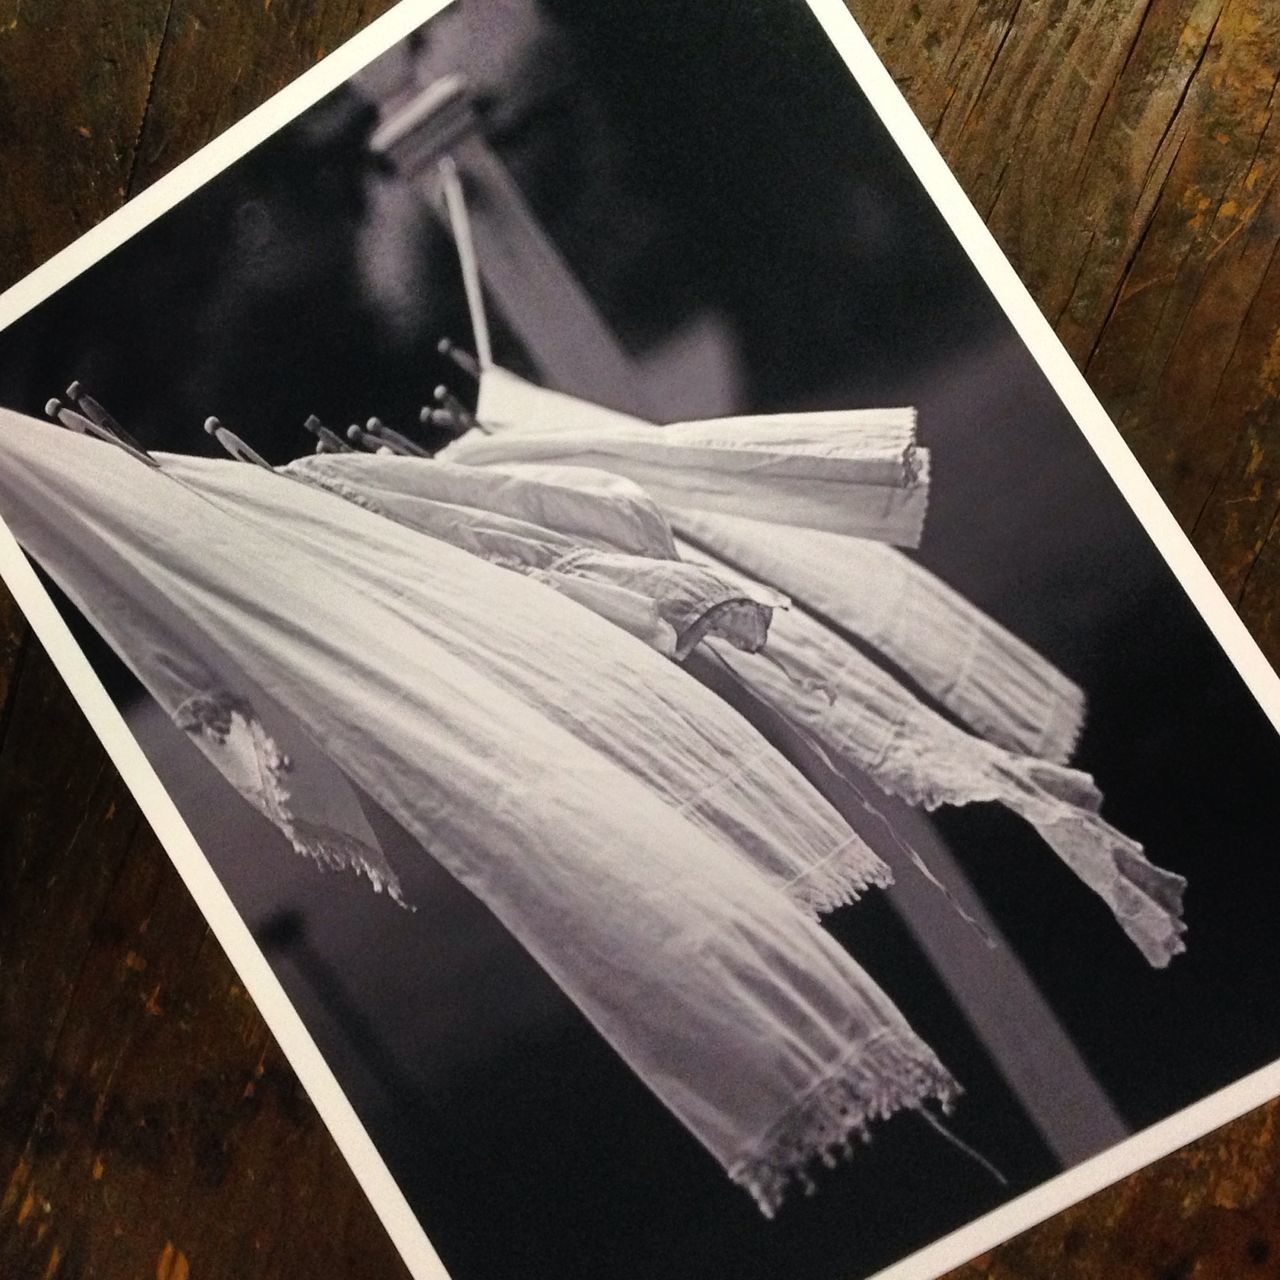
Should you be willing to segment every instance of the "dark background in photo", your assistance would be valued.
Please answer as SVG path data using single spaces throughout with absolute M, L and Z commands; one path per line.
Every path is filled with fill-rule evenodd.
M 1165 972 L 1150 971 L 1103 907 L 1022 823 L 989 805 L 934 815 L 935 826 L 1126 1123 L 1139 1129 L 1280 1056 L 1274 913 L 1280 887 L 1274 837 L 1280 750 L 1274 733 L 800 0 L 462 0 L 388 58 L 472 71 L 496 149 L 636 360 L 653 359 L 701 316 L 733 357 L 735 408 L 754 411 L 914 404 L 933 459 L 931 506 L 919 559 L 1081 682 L 1090 714 L 1076 762 L 1098 778 L 1111 822 L 1143 842 L 1153 861 L 1188 876 L 1188 951 Z M 837 913 L 828 923 L 959 1077 L 967 1091 L 948 1125 L 1005 1173 L 1007 1188 L 913 1115 L 877 1126 L 873 1142 L 768 1222 L 637 1081 L 492 917 L 373 806 L 369 812 L 419 911 L 410 917 L 354 880 L 322 875 L 293 855 L 154 710 L 82 619 L 70 619 L 287 987 L 456 1280 L 508 1277 L 851 1277 L 887 1264 L 1057 1172 L 1058 1164 L 884 894 Z M 31 413 L 78 377 L 151 447 L 194 452 L 212 447 L 199 425 L 215 412 L 275 461 L 306 451 L 306 414 L 340 426 L 376 413 L 406 429 L 436 383 L 457 373 L 434 353 L 439 335 L 470 339 L 450 238 L 368 154 L 379 77 L 372 73 L 317 106 L 0 335 L 0 403 Z M 518 366 L 522 355 L 500 330 L 499 353 Z

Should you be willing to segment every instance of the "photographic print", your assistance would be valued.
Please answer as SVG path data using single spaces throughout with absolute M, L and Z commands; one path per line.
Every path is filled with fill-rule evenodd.
M 841 6 L 817 1 L 457 0 L 402 6 L 341 83 L 290 101 L 254 144 L 210 158 L 201 179 L 51 289 L 13 291 L 0 341 L 0 515 L 9 533 L 4 573 L 78 686 L 110 701 L 173 820 L 156 825 L 417 1277 L 928 1279 L 1277 1091 L 1274 803 L 1280 768 L 1274 677 L 1030 303 Z

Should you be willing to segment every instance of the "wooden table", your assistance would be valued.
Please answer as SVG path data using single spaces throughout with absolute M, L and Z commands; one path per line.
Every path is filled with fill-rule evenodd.
M 1280 9 L 1270 0 L 850 0 L 857 17 L 1059 334 L 1268 655 L 1280 657 L 1280 540 L 1270 537 L 1280 511 L 1280 120 L 1273 120 L 1280 56 Z M 160 848 L 9 598 L 0 598 L 0 1274 L 11 1277 L 377 1277 L 404 1275 L 377 1221 Z M 0 285 L 11 283 L 105 216 L 389 6 L 389 0 L 281 0 L 220 6 L 197 0 L 4 0 L 0 5 Z M 959 1277 L 1199 1280 L 1274 1275 L 1280 1263 L 1280 1109 L 1269 1105 L 954 1273 Z

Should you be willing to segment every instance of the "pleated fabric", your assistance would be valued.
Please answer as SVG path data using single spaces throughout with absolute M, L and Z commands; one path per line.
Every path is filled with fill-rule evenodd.
M 649 502 L 627 481 L 580 468 L 572 486 L 564 480 L 565 468 L 552 469 L 547 479 L 407 457 L 353 453 L 312 456 L 290 463 L 285 474 L 329 491 L 416 530 L 442 540 L 500 566 L 529 575 L 581 603 L 668 656 L 681 660 L 705 637 L 715 636 L 743 649 L 756 650 L 763 646 L 773 610 L 788 605 L 785 595 L 732 572 L 682 561 L 675 556 L 670 529 Z
M 1029 822 L 1066 865 L 1105 902 L 1126 934 L 1152 966 L 1163 967 L 1184 950 L 1182 912 L 1185 878 L 1150 864 L 1141 846 L 1100 817 L 1102 795 L 1089 774 L 1052 762 L 1012 752 L 965 732 L 928 707 L 889 674 L 801 608 L 775 619 L 767 649 L 774 661 L 717 648 L 722 661 L 737 673 L 747 688 L 801 729 L 838 772 L 851 765 L 874 780 L 883 790 L 926 809 L 983 802 L 1000 803 Z
M 702 639 L 720 638 L 749 653 L 763 648 L 774 609 L 788 602 L 733 570 L 679 559 L 674 538 L 663 520 L 661 536 L 645 536 L 649 557 L 607 550 L 632 544 L 637 521 L 617 512 L 617 503 L 637 502 L 648 518 L 663 519 L 628 481 L 570 467 L 521 467 L 517 484 L 504 472 L 405 457 L 347 454 L 314 457 L 291 463 L 284 471 L 416 530 L 437 536 L 494 564 L 533 576 L 646 641 L 659 652 L 682 661 Z M 815 917 L 857 900 L 870 887 L 887 887 L 892 874 L 869 846 L 824 812 L 811 812 L 813 795 L 778 786 L 756 797 L 757 805 L 770 805 L 771 831 L 748 830 L 740 815 L 725 810 L 723 785 L 701 770 L 668 772 L 660 783 L 665 799 L 715 827 L 734 830 L 736 847 L 792 900 Z M 685 630 L 666 627 L 680 642 L 673 646 L 621 615 L 615 584 L 620 575 L 627 580 L 626 594 L 657 616 L 669 620 L 677 591 L 684 614 L 695 622 Z M 601 733 L 571 705 L 549 708 L 630 769 L 629 738 Z M 549 555 L 572 560 L 581 590 L 567 589 L 565 577 L 529 568 Z M 572 505 L 547 498 L 543 484 L 575 486 Z M 610 700 L 611 714 L 626 717 L 626 707 L 607 686 L 598 695 Z M 520 546 L 512 548 L 511 529 L 518 529 Z M 444 495 L 457 501 L 446 504 L 428 495 Z M 588 549 L 573 540 L 590 536 Z M 556 526 L 533 525 L 532 516 Z M 704 815 L 709 795 L 715 803 Z
M 744 720 L 650 648 L 553 590 L 316 488 L 250 465 L 160 455 L 161 469 L 144 468 L 111 446 L 1 411 L 0 511 L 22 543 L 151 688 L 169 671 L 185 672 L 166 705 L 191 688 L 217 696 L 192 722 L 220 730 L 229 718 L 262 719 L 251 699 L 260 694 L 298 723 L 308 742 L 376 800 L 497 915 L 624 1059 L 767 1213 L 808 1164 L 837 1150 L 875 1118 L 955 1094 L 954 1081 L 867 974 L 781 891 L 766 867 L 787 864 L 793 844 L 817 849 L 850 839 L 838 816 Z
M 765 512 L 769 522 L 870 538 L 906 546 L 918 546 L 928 501 L 928 451 L 916 444 L 913 408 L 712 420 L 664 426 L 632 425 L 611 415 L 599 425 L 469 432 L 440 451 L 440 460 L 482 466 L 528 463 L 560 463 L 610 471 L 638 483 L 674 522 L 684 512 L 755 516 Z
M 1149 962 L 1162 968 L 1182 949 L 1182 878 L 1150 865 L 1140 845 L 1100 818 L 1101 795 L 1090 777 L 1041 754 L 1003 748 L 1001 741 L 1055 742 L 1058 757 L 1068 752 L 1083 712 L 1082 693 L 1033 651 L 890 548 L 819 532 L 707 514 L 690 524 L 704 545 L 728 546 L 738 566 L 769 574 L 901 664 L 946 706 L 988 731 L 988 742 L 951 724 L 830 628 L 803 610 L 773 622 L 765 655 L 751 663 L 719 657 L 753 693 L 805 732 L 828 759 L 865 772 L 886 791 L 923 807 L 999 802 L 1030 822 L 1070 868 L 1099 894 Z M 444 518 L 426 498 L 438 492 L 479 505 L 494 479 L 485 469 L 417 459 L 338 455 L 293 464 L 291 473 L 323 478 L 334 490 L 424 531 L 439 531 L 494 563 L 520 569 L 561 556 L 581 555 L 586 581 L 607 592 L 612 586 L 599 565 L 636 560 L 658 579 L 700 569 L 711 584 L 743 582 L 710 552 L 676 544 L 668 561 L 573 550 L 570 538 L 521 523 L 522 544 L 549 550 L 519 553 L 494 537 L 459 536 L 453 526 L 460 519 L 470 531 L 484 518 L 474 505 L 448 507 Z M 805 850 L 793 864 L 785 887 L 799 903 L 818 913 L 855 899 L 874 880 L 861 858 Z M 547 514 L 550 504 L 537 497 L 538 483 L 525 477 L 520 483 L 530 495 L 520 507 L 512 494 L 510 509 Z M 710 617 L 718 597 L 695 592 L 690 617 Z M 765 647 L 766 623 L 736 646 L 753 653 Z M 618 624 L 608 599 L 575 597 Z M 694 646 L 654 645 L 662 652 L 682 660 Z M 589 521 L 602 543 L 609 537 L 605 520 Z M 731 584 L 730 592 L 749 600 L 751 588 Z M 912 629 L 929 626 L 932 632 L 913 642 Z M 717 638 L 708 624 L 693 640 Z M 642 575 L 632 568 L 629 581 L 638 588 Z
M 1085 711 L 1083 692 L 1042 657 L 895 548 L 888 524 L 870 539 L 801 507 L 752 499 L 747 486 L 726 484 L 721 502 L 711 502 L 697 463 L 686 469 L 675 462 L 687 446 L 719 445 L 738 433 L 744 455 L 759 446 L 771 457 L 836 441 L 834 451 L 853 452 L 893 429 L 897 411 L 745 418 L 661 428 L 607 413 L 593 420 L 589 404 L 575 405 L 572 429 L 559 431 L 549 421 L 552 406 L 531 396 L 542 408 L 537 430 L 507 429 L 492 437 L 473 431 L 450 447 L 449 456 L 476 465 L 547 459 L 573 463 L 569 440 L 577 440 L 583 461 L 614 468 L 649 491 L 679 537 L 677 554 L 723 573 L 735 568 L 789 594 L 796 607 L 772 617 L 768 640 L 758 655 L 720 653 L 747 689 L 803 730 L 836 768 L 844 761 L 871 776 L 883 789 L 920 806 L 999 802 L 1029 821 L 1068 867 L 1100 896 L 1149 963 L 1161 968 L 1184 949 L 1183 877 L 1150 864 L 1141 846 L 1100 817 L 1102 796 L 1089 775 L 1065 767 L 1077 742 Z M 947 721 L 833 627 L 868 644 L 973 733 Z M 519 380 L 508 380 L 500 393 L 513 422 L 521 390 Z M 826 506 L 820 486 L 814 509 Z M 656 443 L 671 438 L 669 454 Z
M 918 684 L 925 693 L 979 735 L 1010 750 L 1060 763 L 1071 759 L 1083 725 L 1086 701 L 1080 688 L 1035 651 L 937 577 L 892 546 L 867 540 L 841 537 L 818 530 L 776 526 L 760 519 L 685 512 L 678 518 L 679 534 L 717 558 L 803 600 L 807 609 L 871 646 Z

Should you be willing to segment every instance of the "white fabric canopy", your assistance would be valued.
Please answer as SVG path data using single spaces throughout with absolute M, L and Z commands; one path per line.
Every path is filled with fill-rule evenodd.
M 683 512 L 757 516 L 775 524 L 821 529 L 914 547 L 919 542 L 928 500 L 928 451 L 915 444 L 915 410 L 903 409 L 804 414 L 672 424 L 660 430 L 606 413 L 599 424 L 588 425 L 589 410 L 580 407 L 573 417 L 575 425 L 467 433 L 438 453 L 439 460 L 485 466 L 525 463 L 558 463 L 609 471 L 636 481 L 674 521 Z
M 702 467 L 714 468 L 708 448 L 748 457 L 760 450 L 764 477 L 793 465 L 799 473 L 828 453 L 868 476 L 878 449 L 898 430 L 914 449 L 914 414 L 907 429 L 894 411 L 770 416 L 658 427 L 606 411 L 593 420 L 590 404 L 575 402 L 571 428 L 557 431 L 550 421 L 554 406 L 536 388 L 527 393 L 539 417 L 536 431 L 471 432 L 446 450 L 448 457 L 478 465 L 545 459 L 613 468 L 650 491 L 686 543 L 675 553 L 723 573 L 733 567 L 789 594 L 800 607 L 774 617 L 762 653 L 721 655 L 749 690 L 805 731 L 838 770 L 842 761 L 864 771 L 887 791 L 924 807 L 996 801 L 1030 821 L 1063 861 L 1107 903 L 1123 929 L 1151 964 L 1162 968 L 1183 949 L 1183 877 L 1151 865 L 1141 846 L 1100 818 L 1101 795 L 1089 775 L 1062 767 L 1073 751 L 1084 716 L 1084 694 L 1052 665 L 935 577 L 894 550 L 888 523 L 870 541 L 829 513 L 841 486 L 812 484 L 817 495 L 809 505 L 774 504 L 734 478 L 709 487 Z M 939 715 L 828 625 L 835 624 L 873 647 L 977 735 L 966 733 Z M 514 422 L 522 381 L 504 373 L 500 397 Z M 856 508 L 861 500 L 856 484 L 845 490 Z M 841 900 L 839 884 L 828 884 L 833 903 Z M 927 489 L 927 474 L 914 482 Z
M 685 513 L 679 519 L 681 535 L 728 563 L 802 599 L 810 611 L 867 643 L 917 683 L 921 690 L 981 736 L 1008 749 L 1061 763 L 1072 756 L 1084 721 L 1085 699 L 1081 689 L 1035 651 L 901 551 L 887 544 L 809 529 L 782 527 L 746 517 Z
M 853 646 L 804 610 L 774 620 L 766 648 L 762 622 L 744 644 L 741 630 L 728 632 L 740 649 L 766 652 L 753 660 L 720 655 L 748 689 L 805 732 L 834 766 L 853 765 L 890 793 L 926 808 L 982 802 L 1000 802 L 1030 822 L 1072 870 L 1102 897 L 1149 963 L 1164 967 L 1182 948 L 1182 878 L 1152 866 L 1139 846 L 1100 817 L 1101 795 L 1089 776 L 1025 751 L 1005 749 L 1000 742 L 1053 742 L 1052 758 L 1067 754 L 1083 712 L 1083 696 L 1049 664 L 967 603 L 888 548 L 820 531 L 768 526 L 757 520 L 708 515 L 689 523 L 703 542 L 730 546 L 737 563 L 785 583 L 913 672 L 948 707 L 988 730 L 989 742 L 951 724 Z M 501 487 L 508 510 L 556 518 L 537 481 L 491 474 L 482 468 L 411 458 L 334 455 L 294 463 L 289 472 L 317 480 L 346 497 L 517 570 L 578 560 L 590 591 L 574 597 L 638 635 L 644 631 L 620 616 L 609 594 L 622 581 L 670 617 L 663 590 L 684 579 L 686 620 L 710 617 L 725 600 L 751 604 L 752 589 L 706 550 L 672 548 L 668 561 L 583 550 L 564 534 L 520 521 L 519 536 L 496 537 L 477 507 Z M 836 858 L 808 855 L 786 880 L 790 894 L 818 912 L 858 897 L 868 884 L 882 881 L 863 859 L 841 852 Z M 697 642 L 723 632 L 712 623 L 682 631 L 693 642 L 674 646 L 651 641 L 660 652 L 683 659 Z M 579 502 L 609 485 L 584 468 Z M 579 518 L 604 546 L 610 535 L 607 520 Z M 766 614 L 767 588 L 757 587 L 753 598 Z M 657 589 L 646 587 L 637 565 L 645 566 Z M 442 505 L 433 494 L 457 499 L 464 505 Z
M 291 463 L 284 472 L 503 567 L 532 576 L 581 603 L 668 656 L 682 660 L 705 636 L 717 636 L 749 651 L 762 647 L 773 610 L 788 604 L 786 596 L 734 573 L 676 559 L 670 529 L 645 497 L 625 480 L 578 468 L 571 487 L 554 468 L 548 478 L 534 478 L 533 467 L 518 475 L 410 457 L 350 453 L 311 456 Z
M 768 1214 L 814 1157 L 827 1158 L 873 1118 L 957 1093 L 951 1077 L 858 964 L 815 925 L 814 917 L 890 880 L 886 866 L 819 793 L 731 706 L 767 705 L 832 767 L 923 807 L 997 801 L 1023 817 L 1108 907 L 1150 963 L 1161 967 L 1182 949 L 1181 881 L 1100 816 L 1102 797 L 1089 775 L 1067 767 L 1084 717 L 1084 694 L 1051 664 L 893 546 L 919 541 L 929 477 L 910 409 L 728 419 L 658 427 L 486 370 L 480 406 L 497 433 L 469 432 L 435 459 L 329 454 L 271 469 L 162 454 L 149 469 L 109 445 L 1 411 L 0 514 L 221 773 L 304 854 L 327 866 L 353 868 L 402 901 L 400 886 L 361 810 L 356 787 L 370 794 L 503 921 L 628 1063 Z
M 782 868 L 863 848 L 830 807 L 736 713 L 642 643 L 552 590 L 326 492 L 250 465 L 162 456 L 160 470 L 143 467 L 111 446 L 0 410 L 0 511 L 24 545 L 169 709 L 183 708 L 197 737 L 241 737 L 284 778 L 291 772 L 267 737 L 267 705 L 293 716 L 312 747 L 371 795 L 503 921 L 628 1063 L 767 1213 L 775 1209 L 791 1179 L 882 1115 L 956 1092 L 950 1076 L 865 972 L 777 887 Z
M 837 771 L 847 764 L 863 772 L 887 792 L 924 808 L 996 801 L 1028 821 L 1071 870 L 1103 899 L 1125 932 L 1152 966 L 1163 967 L 1184 948 L 1181 912 L 1185 879 L 1149 863 L 1141 846 L 1105 821 L 1098 812 L 1104 799 L 1089 775 L 1056 763 L 1014 753 L 963 731 L 926 706 L 882 669 L 803 610 L 793 609 L 772 626 L 767 650 L 775 660 L 719 648 L 721 658 L 753 692 L 803 730 Z
M 618 734 L 616 724 L 634 721 L 625 684 L 605 680 L 596 693 L 600 714 L 589 714 L 573 700 L 549 702 L 544 711 L 626 766 L 646 770 L 667 801 L 715 832 L 732 831 L 736 848 L 799 904 L 814 914 L 854 900 L 868 887 L 888 884 L 889 870 L 829 806 L 759 737 L 722 736 L 704 758 L 673 758 L 671 767 L 655 764 L 652 744 L 643 743 L 636 758 L 634 733 Z M 491 500 L 485 490 L 492 478 L 483 470 L 417 459 L 345 453 L 291 463 L 286 474 L 324 482 L 319 486 L 420 532 L 433 530 L 491 563 L 526 573 L 527 559 L 514 557 L 508 540 L 492 537 L 491 514 L 471 505 L 452 505 L 442 512 L 425 495 L 441 491 L 476 504 Z M 564 581 L 535 575 L 617 625 L 614 601 L 603 596 L 618 575 L 598 571 L 601 559 L 611 568 L 622 562 L 634 593 L 667 614 L 671 605 L 670 584 L 707 572 L 701 566 L 677 560 L 673 542 L 669 559 L 637 557 L 575 551 L 588 593 L 564 592 Z M 607 493 L 610 504 L 619 496 L 604 482 L 591 487 L 590 474 L 584 471 L 584 489 L 577 493 L 573 525 L 592 528 L 597 546 L 606 547 L 610 522 L 604 512 L 589 513 L 590 492 Z M 536 481 L 526 474 L 517 492 L 503 479 L 505 509 L 560 521 Z M 743 584 L 740 575 L 718 570 L 708 576 L 718 599 L 726 595 L 731 603 L 769 594 L 767 588 Z M 528 533 L 535 557 L 557 530 Z M 703 617 L 717 606 L 700 596 L 688 616 Z M 674 697 L 706 697 L 703 692 L 674 681 Z M 739 648 L 759 647 L 741 642 L 748 626 L 727 627 Z M 642 571 L 661 580 L 658 590 L 640 580 Z M 542 691 L 531 687 L 528 696 L 540 700 Z M 672 701 L 671 715 L 681 715 L 680 705 Z M 735 759 L 733 776 L 722 776 Z

